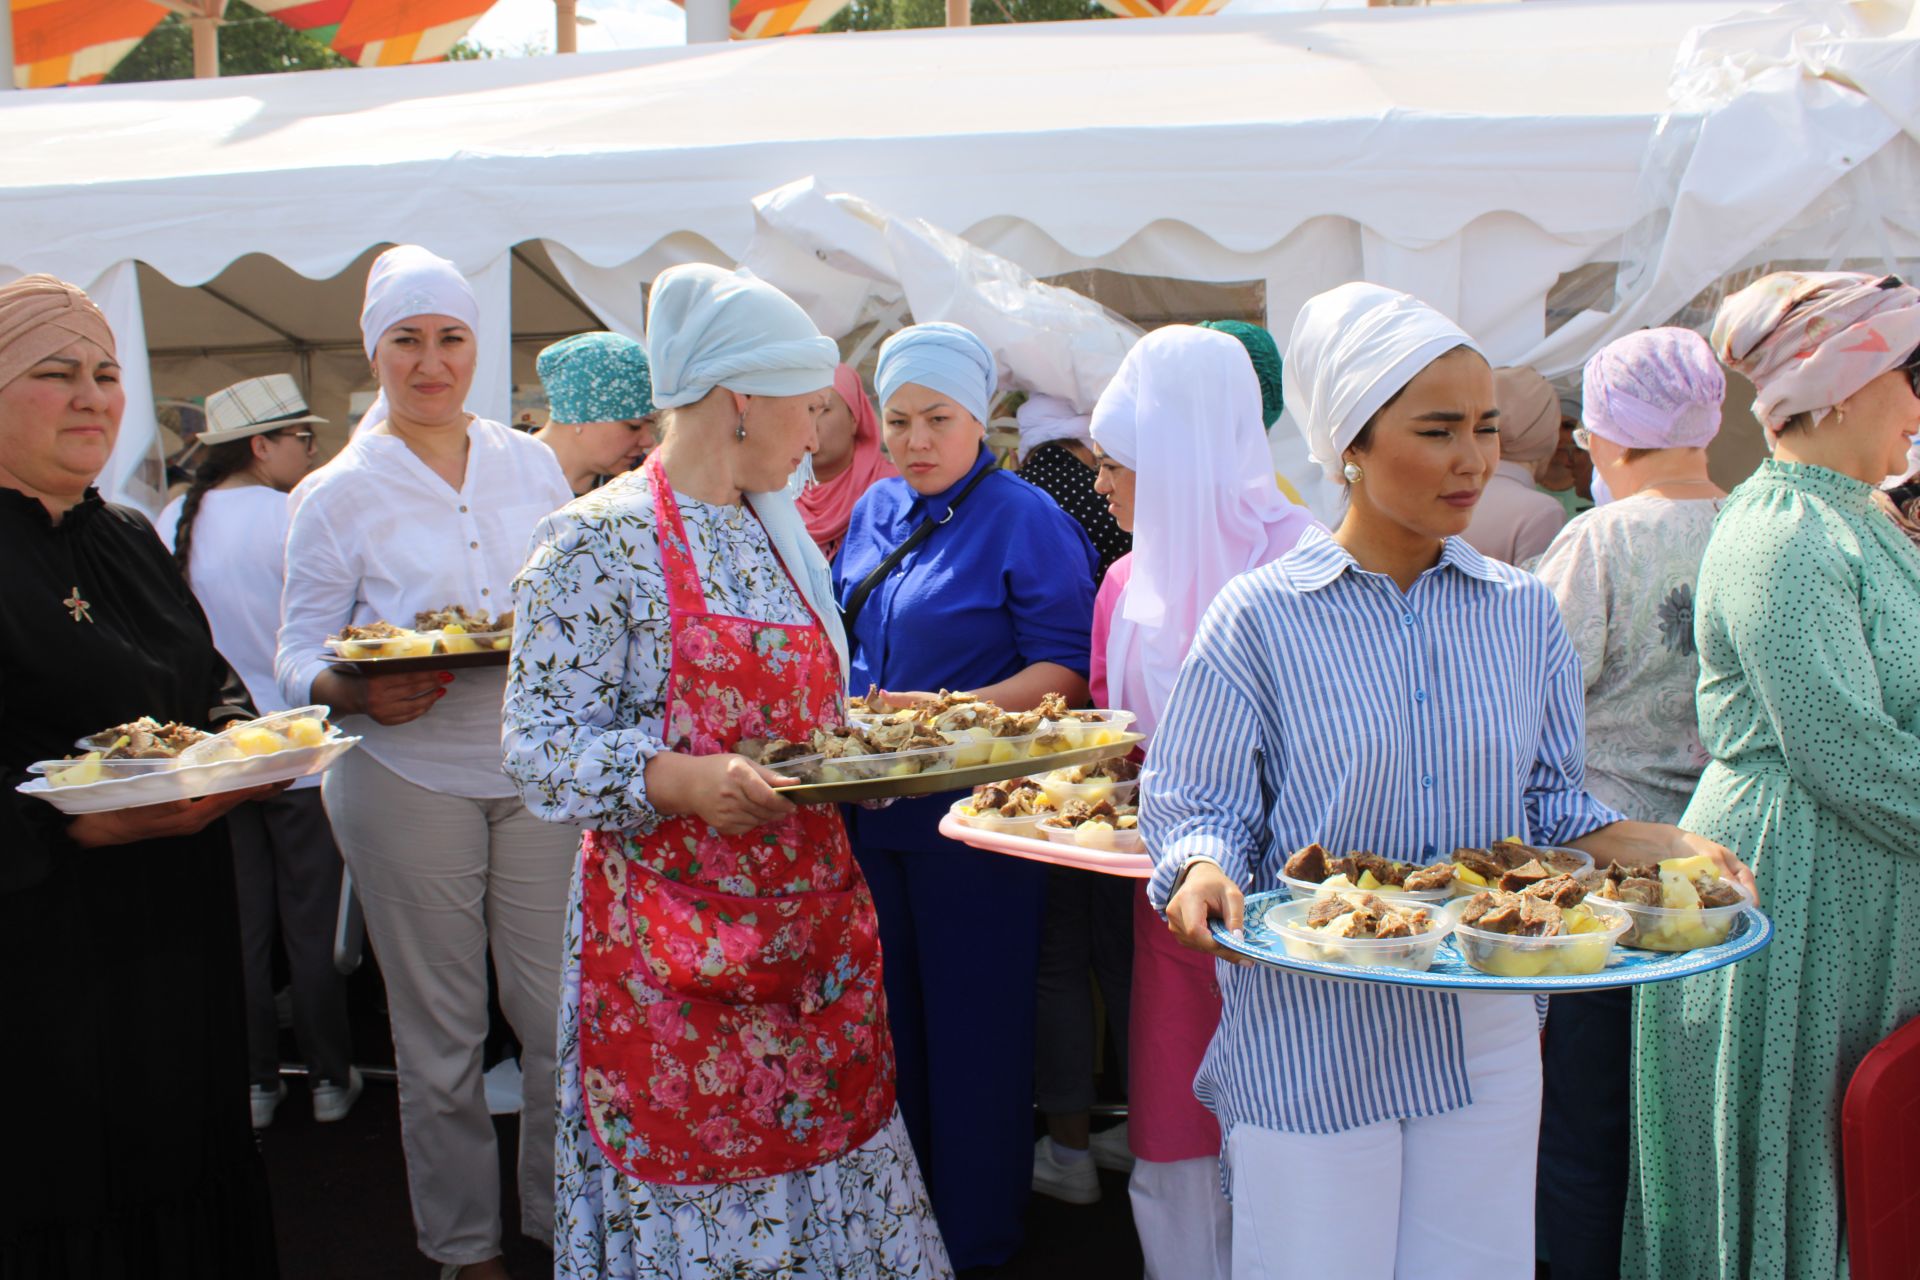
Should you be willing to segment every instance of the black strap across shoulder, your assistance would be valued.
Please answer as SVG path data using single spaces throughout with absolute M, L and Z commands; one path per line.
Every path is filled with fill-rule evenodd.
M 843 624 L 847 635 L 851 637 L 858 617 L 868 598 L 911 550 L 931 536 L 935 529 L 951 520 L 955 511 L 964 499 L 996 468 L 990 464 L 979 471 L 949 502 L 946 514 L 940 520 L 926 519 L 863 580 L 852 594 L 842 612 Z

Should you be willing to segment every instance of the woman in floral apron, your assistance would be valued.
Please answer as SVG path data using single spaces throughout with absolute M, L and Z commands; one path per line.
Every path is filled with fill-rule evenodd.
M 825 566 L 782 487 L 813 443 L 838 354 L 795 304 L 767 284 L 702 265 L 665 272 L 654 288 L 647 322 L 657 404 L 670 412 L 665 442 L 644 467 L 573 503 L 543 523 L 515 591 L 517 620 L 504 741 L 506 768 L 545 818 L 588 828 L 572 892 L 559 1044 L 556 1276 L 601 1280 L 773 1272 L 790 1276 L 943 1277 L 952 1274 L 897 1107 L 874 908 L 836 810 L 782 800 L 775 775 L 733 752 L 742 738 L 796 738 L 842 717 L 846 650 Z

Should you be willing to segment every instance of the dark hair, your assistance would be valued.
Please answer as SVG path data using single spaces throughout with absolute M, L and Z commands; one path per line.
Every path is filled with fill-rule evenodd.
M 254 460 L 253 443 L 255 435 L 205 448 L 184 498 L 174 538 L 174 558 L 183 576 L 188 576 L 193 526 L 206 492 L 248 468 Z
M 1813 414 L 1809 411 L 1802 411 L 1792 415 L 1784 421 L 1775 436 L 1782 436 L 1792 432 L 1807 430 L 1811 430 L 1814 424 Z
M 1660 451 L 1653 448 L 1626 448 L 1623 457 L 1623 462 L 1631 464 Z
M 1348 447 L 1360 452 L 1365 452 L 1370 449 L 1374 430 L 1381 416 L 1400 399 L 1413 379 L 1409 378 L 1408 382 L 1392 394 L 1369 418 Z M 1450 355 L 1463 351 L 1479 354 L 1472 346 L 1462 343 L 1435 357 L 1425 368 Z

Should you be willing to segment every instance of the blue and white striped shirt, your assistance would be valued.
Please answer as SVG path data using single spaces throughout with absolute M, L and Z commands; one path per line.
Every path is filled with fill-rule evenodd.
M 1459 538 L 1446 539 L 1440 560 L 1404 593 L 1390 577 L 1364 571 L 1325 531 L 1315 528 L 1286 557 L 1234 579 L 1209 608 L 1155 736 L 1143 779 L 1143 827 L 1156 864 L 1148 896 L 1162 910 L 1183 867 L 1196 857 L 1211 859 L 1249 893 L 1275 889 L 1286 856 L 1312 842 L 1420 862 L 1512 836 L 1561 845 L 1620 818 L 1584 791 L 1583 677 L 1551 592 L 1530 574 L 1484 558 Z M 1289 1132 L 1333 1133 L 1381 1121 L 1444 1113 L 1471 1103 L 1457 996 L 1219 964 L 1224 1013 L 1194 1086 L 1228 1131 L 1238 1121 Z

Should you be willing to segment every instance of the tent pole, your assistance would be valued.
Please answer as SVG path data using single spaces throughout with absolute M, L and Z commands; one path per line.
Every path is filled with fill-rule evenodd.
M 730 39 L 731 33 L 729 0 L 685 0 L 686 30 L 687 43 L 725 42 Z
M 216 78 L 218 74 L 218 31 L 226 6 L 226 0 L 200 0 L 187 20 L 192 36 L 193 60 L 195 78 Z
M 555 0 L 557 25 L 556 30 L 556 53 L 569 54 L 577 51 L 577 0 Z
M 10 2 L 0 4 L 0 70 L 4 70 L 4 76 L 0 76 L 0 91 L 16 89 L 12 28 L 11 3 Z

